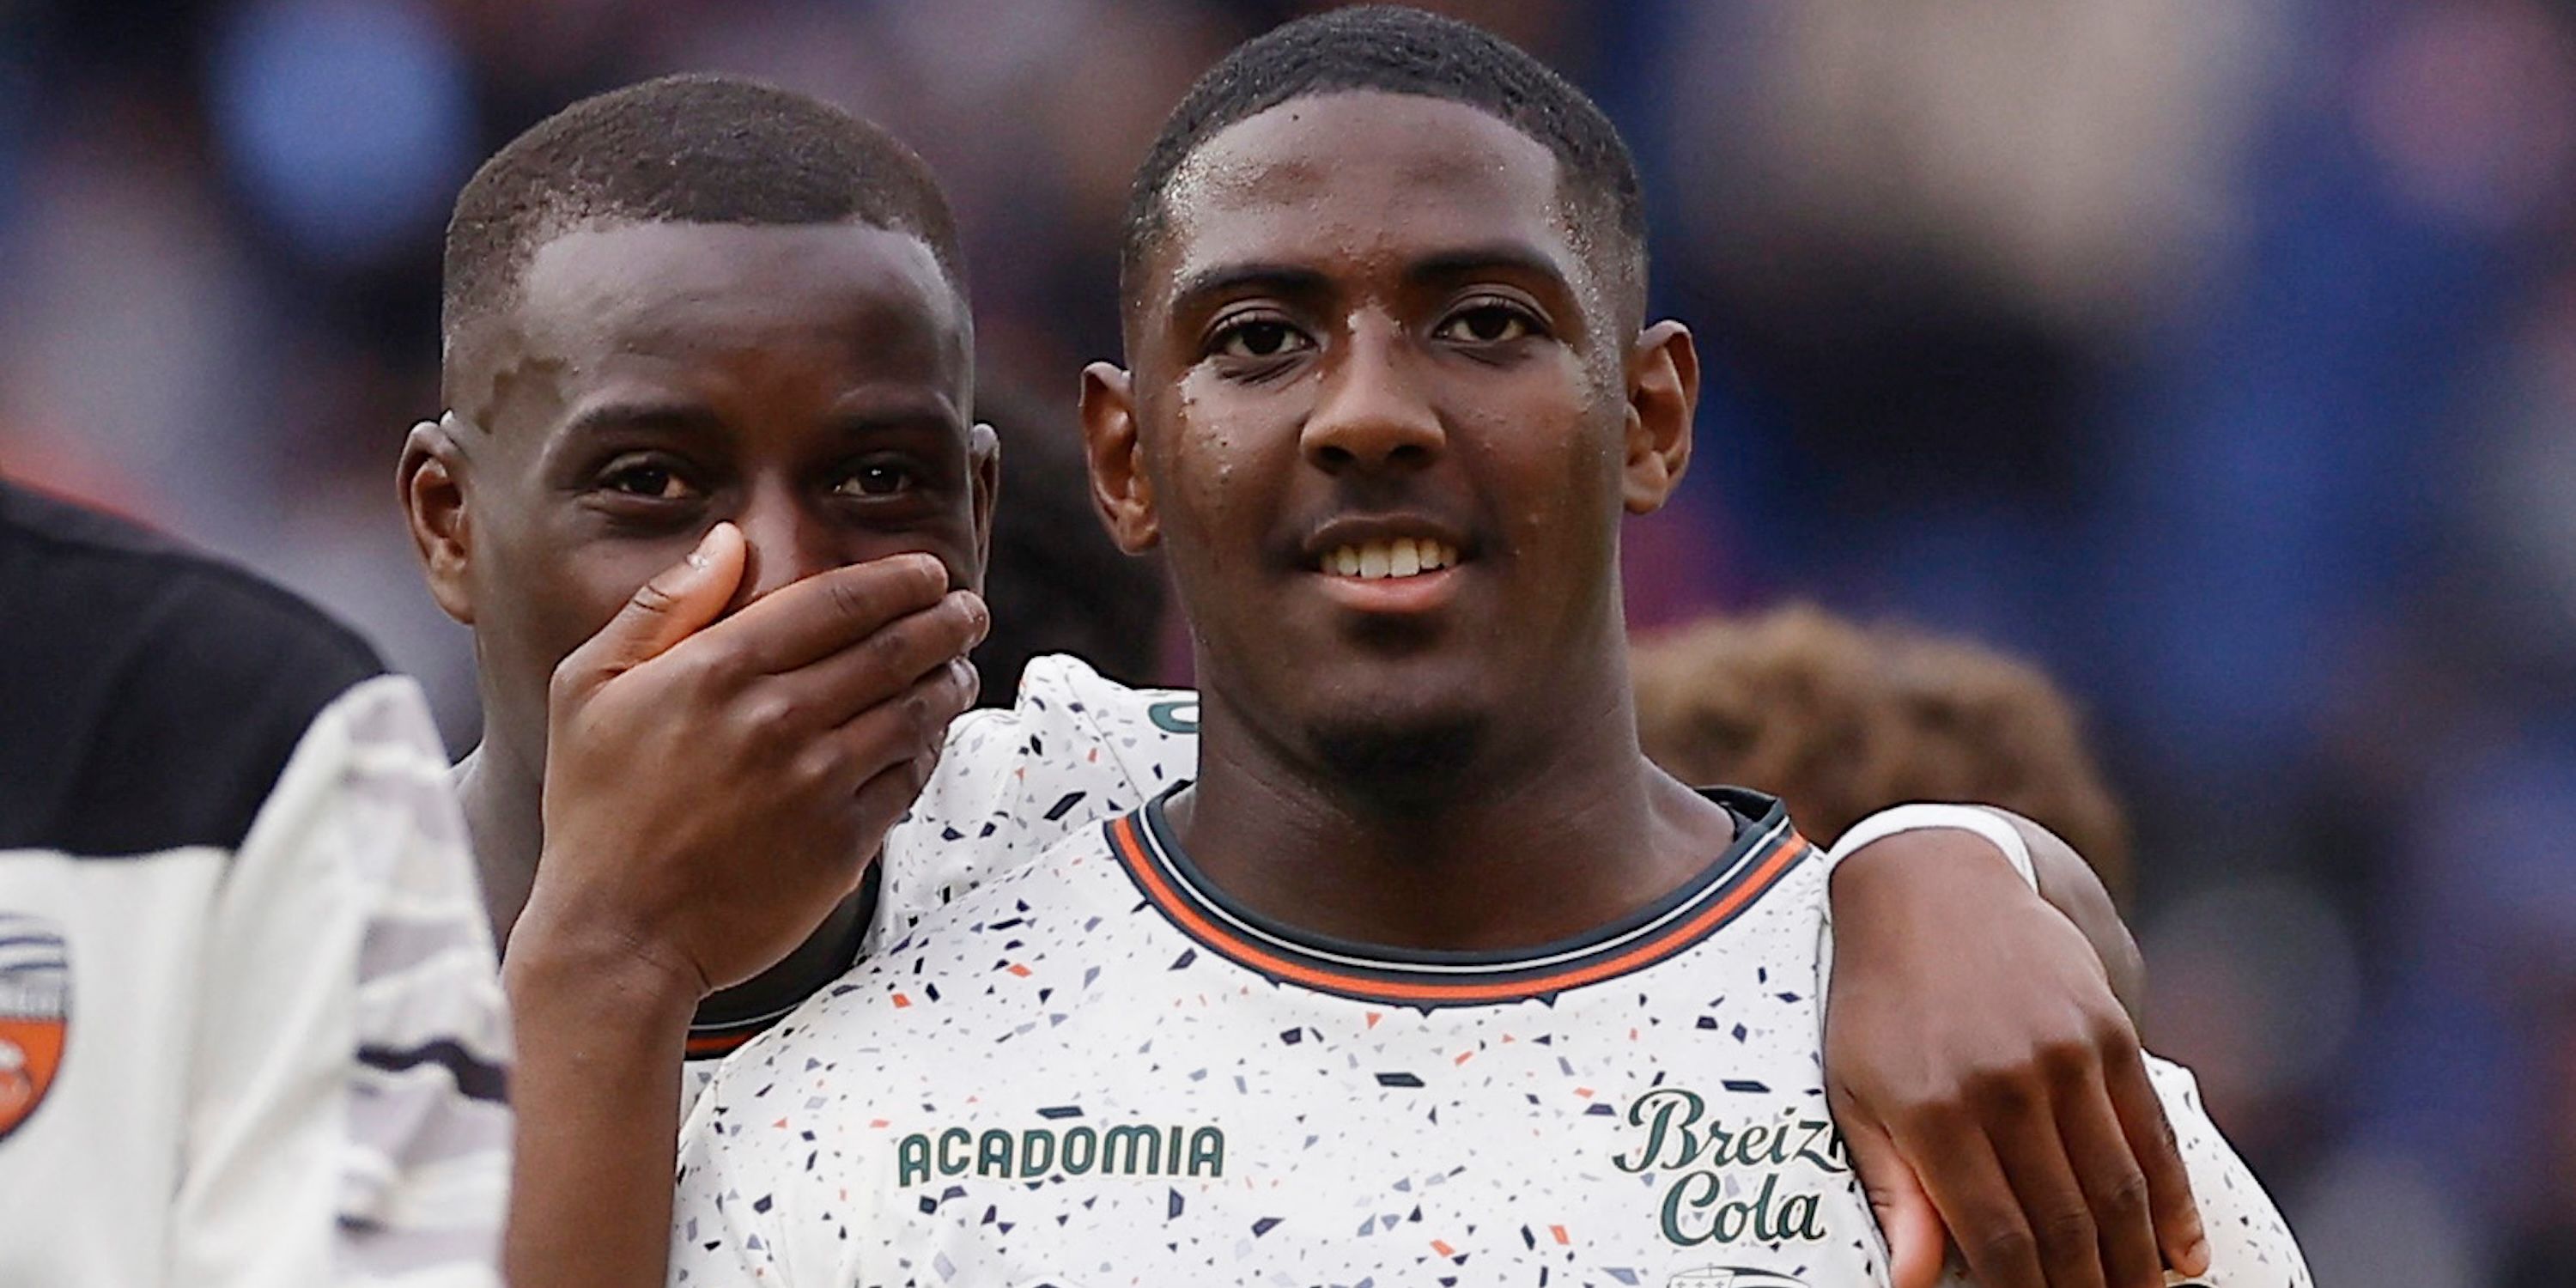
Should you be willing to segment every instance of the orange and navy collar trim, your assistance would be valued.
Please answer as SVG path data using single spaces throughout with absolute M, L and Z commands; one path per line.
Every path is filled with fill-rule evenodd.
M 1737 838 L 1699 877 L 1633 915 L 1583 936 L 1538 948 L 1501 953 L 1440 952 L 1355 944 L 1299 930 L 1238 904 L 1209 882 L 1178 844 L 1163 814 L 1163 796 L 1105 826 L 1110 846 L 1149 904 L 1202 947 L 1275 981 L 1361 1000 L 1421 1008 L 1506 1003 L 1552 995 L 1644 969 L 1689 948 L 1736 918 L 1813 852 L 1776 800 L 1747 791 L 1721 788 L 1703 792 L 1737 817 Z
M 807 992 L 764 1014 L 724 1023 L 691 1022 L 684 1043 L 684 1060 L 695 1061 L 721 1059 L 785 1019 L 814 995 L 857 965 L 882 892 L 882 862 L 872 862 L 864 875 L 859 892 L 860 905 L 847 938 L 825 968 L 807 981 Z
M 793 1011 L 800 1002 L 772 1013 L 736 1023 L 719 1025 L 692 1023 L 685 1041 L 685 1058 L 689 1060 L 717 1059 L 729 1054 L 775 1024 Z

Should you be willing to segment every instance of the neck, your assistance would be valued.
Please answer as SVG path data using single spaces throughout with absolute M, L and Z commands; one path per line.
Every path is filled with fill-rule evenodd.
M 531 893 L 542 844 L 541 779 L 536 772 L 516 767 L 516 757 L 487 739 L 464 758 L 457 770 L 458 791 L 496 944 L 504 946 Z
M 1582 934 L 1642 907 L 1693 878 L 1733 837 L 1732 817 L 1654 767 L 1639 751 L 1626 677 L 1614 667 L 1615 686 L 1593 686 L 1580 698 L 1560 690 L 1517 721 L 1533 726 L 1488 734 L 1480 751 L 1436 782 L 1390 794 L 1380 784 L 1351 782 L 1282 739 L 1261 736 L 1218 693 L 1204 693 L 1199 778 L 1167 808 L 1170 823 L 1198 866 L 1228 894 L 1266 915 L 1313 932 L 1358 942 L 1419 949 L 1494 951 L 1536 946 Z
M 532 890 L 543 849 L 543 770 L 486 739 L 458 767 L 458 789 L 496 942 L 504 948 Z M 801 1001 L 848 966 L 850 947 L 861 930 L 866 910 L 862 896 L 855 894 L 836 905 L 816 930 L 783 960 L 746 982 L 712 993 L 700 1002 L 694 1020 L 704 1024 L 729 1024 L 767 1015 Z

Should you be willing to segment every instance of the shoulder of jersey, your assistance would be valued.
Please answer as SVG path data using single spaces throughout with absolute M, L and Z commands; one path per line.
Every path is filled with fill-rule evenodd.
M 1198 694 L 1188 690 L 1131 687 L 1103 676 L 1077 657 L 1059 654 L 1034 658 L 1026 668 L 1012 712 L 1031 733 L 1061 732 L 1071 738 L 1058 755 L 1087 755 L 1093 746 L 1118 759 L 1138 788 L 1152 792 L 1175 778 L 1188 777 L 1195 769 L 1199 711 Z
M 13 626 L 0 634 L 0 848 L 42 848 L 92 856 L 143 853 L 190 845 L 237 846 L 307 728 L 327 705 L 385 668 L 364 640 L 311 605 L 254 575 L 108 516 L 0 483 L 0 601 L 8 604 Z
M 800 1009 L 747 1044 L 755 1052 L 802 1051 L 809 1043 L 836 1048 L 847 1028 L 881 1036 L 884 1006 L 923 1015 L 916 1007 L 935 1004 L 948 1019 L 971 1029 L 980 1024 L 1004 1031 L 1024 1026 L 1029 1016 L 984 986 L 998 973 L 1026 979 L 1028 971 L 1012 969 L 1033 954 L 1075 951 L 1098 935 L 1105 910 L 1127 907 L 1134 891 L 1099 825 L 1075 827 L 1029 861 L 1008 867 L 949 901 L 928 910 L 811 997 Z M 922 1057 L 935 1064 L 958 1053 L 947 1049 L 907 1052 L 892 1043 L 876 1054 L 894 1062 Z

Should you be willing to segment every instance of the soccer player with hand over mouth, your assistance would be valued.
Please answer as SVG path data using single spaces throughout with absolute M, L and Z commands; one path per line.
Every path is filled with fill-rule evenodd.
M 971 418 L 971 333 L 946 206 L 918 160 L 872 127 L 807 98 L 721 77 L 655 81 L 575 105 L 503 149 L 461 196 L 447 251 L 446 418 L 414 430 L 402 464 L 405 501 L 434 593 L 477 633 L 486 740 L 460 773 L 517 1011 L 520 1138 L 510 1260 L 522 1283 L 636 1283 L 663 1270 L 674 1136 L 693 1067 L 763 1029 L 926 913 L 1194 772 L 1197 710 L 1191 695 L 1124 689 L 1063 658 L 1033 664 L 1015 708 L 958 719 L 975 682 L 959 663 L 985 627 L 975 598 L 1001 446 Z M 2099 1255 L 2055 1238 L 2070 1211 L 2112 1249 L 2164 1246 L 2187 1265 L 2198 1230 L 2181 1168 L 2094 946 L 2069 926 L 2107 908 L 2077 859 L 2039 842 L 2044 903 L 1973 833 L 1914 830 L 1860 848 L 1835 882 L 1844 981 L 1825 1041 L 1843 1128 L 1921 1265 L 1939 1258 L 1938 1207 L 1971 1247 L 2026 1248 L 2030 1284 L 2100 1282 Z M 2094 919 L 2101 953 L 2128 952 L 2123 933 Z

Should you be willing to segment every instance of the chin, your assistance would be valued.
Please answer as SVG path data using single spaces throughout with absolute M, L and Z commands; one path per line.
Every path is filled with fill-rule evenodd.
M 1381 707 L 1311 724 L 1306 741 L 1318 761 L 1354 796 L 1386 806 L 1410 806 L 1446 796 L 1474 764 L 1486 742 L 1488 722 L 1482 713 L 1462 710 L 1400 710 Z

